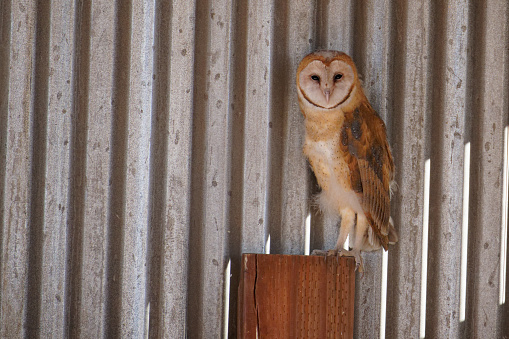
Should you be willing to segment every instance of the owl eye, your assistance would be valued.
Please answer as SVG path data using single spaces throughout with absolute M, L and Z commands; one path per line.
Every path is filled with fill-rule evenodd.
M 339 80 L 344 76 L 340 73 L 336 74 L 334 77 L 334 81 L 338 81 Z
M 320 81 L 320 77 L 316 75 L 312 75 L 311 78 L 312 80 L 316 81 Z

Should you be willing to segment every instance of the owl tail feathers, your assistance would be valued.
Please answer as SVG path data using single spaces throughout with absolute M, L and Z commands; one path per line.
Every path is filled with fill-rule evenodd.
M 395 229 L 392 217 L 390 217 L 389 222 L 389 231 L 388 236 L 389 244 L 395 244 L 397 241 L 398 243 L 399 238 Z

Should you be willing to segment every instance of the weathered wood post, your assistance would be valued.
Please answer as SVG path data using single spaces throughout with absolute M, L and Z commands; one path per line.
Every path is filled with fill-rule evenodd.
M 238 338 L 353 338 L 355 282 L 355 259 L 347 257 L 334 257 L 290 255 L 243 254 L 239 289 L 238 308 Z

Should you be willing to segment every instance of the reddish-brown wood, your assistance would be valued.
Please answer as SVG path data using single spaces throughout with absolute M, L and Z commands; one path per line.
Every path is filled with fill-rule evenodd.
M 238 338 L 353 338 L 355 282 L 355 259 L 347 257 L 299 256 L 292 255 L 242 254 L 241 280 L 239 285 L 238 314 Z

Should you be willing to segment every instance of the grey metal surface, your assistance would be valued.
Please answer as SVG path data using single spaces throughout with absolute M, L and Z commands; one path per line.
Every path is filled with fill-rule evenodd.
M 40 300 L 40 319 L 41 337 L 64 336 L 68 299 L 65 282 L 69 275 L 67 263 L 69 230 L 66 226 L 68 222 L 69 200 L 70 155 L 71 149 L 70 145 L 71 135 L 72 89 L 73 51 L 76 45 L 74 38 L 74 4 L 64 1 L 53 3 L 63 9 L 59 11 L 51 11 L 45 8 L 45 23 L 51 22 L 45 33 L 45 39 L 40 38 L 41 44 L 45 44 L 45 54 L 46 70 L 40 71 L 40 80 L 35 82 L 35 86 L 45 89 L 46 93 L 42 92 L 35 111 L 42 124 L 46 123 L 46 132 L 42 126 L 38 130 L 42 138 L 37 141 L 38 147 L 46 147 L 37 151 L 41 173 L 37 179 L 41 186 L 37 196 L 40 206 L 34 224 L 41 229 L 46 240 L 40 246 Z M 43 84 L 47 80 L 47 87 Z
M 236 303 L 242 252 L 304 254 L 306 217 L 311 216 L 311 249 L 333 247 L 338 227 L 318 213 L 311 199 L 318 189 L 302 152 L 303 120 L 296 101 L 295 72 L 300 59 L 310 51 L 323 48 L 342 49 L 355 59 L 370 102 L 385 120 L 394 155 L 398 188 L 393 196 L 392 214 L 400 240 L 389 251 L 385 324 L 383 319 L 382 252 L 365 255 L 366 274 L 357 278 L 355 332 L 358 338 L 386 337 L 391 338 L 418 338 L 420 331 L 424 162 L 431 159 L 431 180 L 425 337 L 434 338 L 497 338 L 509 336 L 509 305 L 499 305 L 502 204 L 503 132 L 509 121 L 509 7 L 505 1 L 347 1 L 125 1 L 3 1 L 0 9 L 0 337 L 92 337 L 211 338 L 236 336 Z M 459 321 L 464 147 L 471 142 L 466 321 Z M 231 277 L 225 272 L 231 262 Z
M 366 95 L 373 107 L 380 115 L 387 125 L 391 126 L 390 110 L 392 105 L 389 99 L 391 86 L 392 66 L 391 59 L 393 55 L 390 49 L 392 41 L 391 37 L 392 27 L 392 2 L 384 0 L 374 0 L 361 2 L 353 1 L 353 49 L 352 54 L 360 73 Z M 382 292 L 381 288 L 382 274 L 382 250 L 364 256 L 366 263 L 366 272 L 362 277 L 358 275 L 356 281 L 356 299 L 354 336 L 358 338 L 381 337 L 381 314 Z M 388 128 L 388 137 L 391 138 L 391 130 Z M 334 12 L 334 7 L 329 9 Z M 385 78 L 385 81 L 378 81 Z
M 471 86 L 471 116 L 472 122 L 470 126 L 472 151 L 471 158 L 471 181 L 470 215 L 472 219 L 469 231 L 469 268 L 472 276 L 467 282 L 466 331 L 474 337 L 509 337 L 508 314 L 508 305 L 499 305 L 500 244 L 501 238 L 502 206 L 509 203 L 502 201 L 502 176 L 503 160 L 500 156 L 504 146 L 504 129 L 509 123 L 508 97 L 509 25 L 509 7 L 507 2 L 499 1 L 488 1 L 485 6 L 477 6 L 474 18 L 477 29 L 472 38 L 475 45 L 481 45 L 471 61 L 473 82 Z
M 426 335 L 433 337 L 456 337 L 460 335 L 459 323 L 460 267 L 462 212 L 463 201 L 462 197 L 465 132 L 468 116 L 466 111 L 467 55 L 469 27 L 469 7 L 467 1 L 450 1 L 434 8 L 434 24 L 435 30 L 433 36 L 434 49 L 432 74 L 433 78 L 432 109 L 431 118 L 432 122 L 431 133 L 430 165 L 431 169 L 429 242 L 428 251 L 428 273 L 426 313 Z
M 35 4 L 30 2 L 20 2 L 17 7 L 2 3 L 3 11 L 2 37 L 7 36 L 7 45 L 3 45 L 2 55 L 7 57 L 8 62 L 2 60 L 3 74 L 7 79 L 1 79 L 7 90 L 2 92 L 2 140 L 2 181 L 1 185 L 2 191 L 1 211 L 2 215 L 1 238 L 2 242 L 0 266 L 1 290 L 0 303 L 1 307 L 0 320 L 2 327 L 0 331 L 2 337 L 22 337 L 27 310 L 28 266 L 30 233 L 29 229 L 30 223 L 31 169 L 32 159 L 30 150 L 32 146 L 33 101 L 34 97 L 32 86 L 33 66 L 35 58 L 34 44 L 35 36 Z
M 396 5 L 393 11 L 395 19 L 394 54 L 393 90 L 394 98 L 392 110 L 391 139 L 392 150 L 395 154 L 397 190 L 394 194 L 393 206 L 393 217 L 399 233 L 399 241 L 389 254 L 388 270 L 389 270 L 386 338 L 415 338 L 419 336 L 420 301 L 422 237 L 423 233 L 424 185 L 424 163 L 429 157 L 430 132 L 429 125 L 431 121 L 430 111 L 431 77 L 427 76 L 431 69 L 431 56 L 430 31 L 431 19 L 429 2 L 401 2 Z

